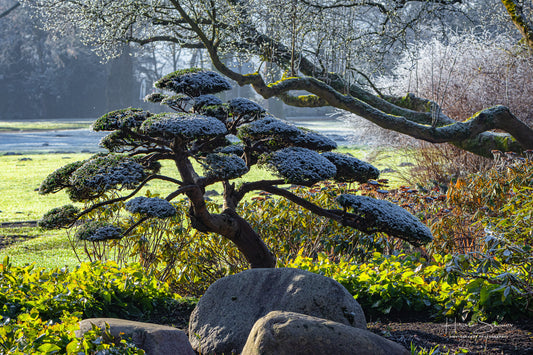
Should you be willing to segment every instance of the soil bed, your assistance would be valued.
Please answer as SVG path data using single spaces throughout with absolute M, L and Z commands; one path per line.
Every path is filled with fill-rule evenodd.
M 450 350 L 450 354 L 459 353 L 463 350 L 467 350 L 469 354 L 533 354 L 533 320 L 527 320 L 514 323 L 493 324 L 485 323 L 470 324 L 462 323 L 398 322 L 385 321 L 368 323 L 368 329 L 375 333 L 402 344 L 409 350 L 411 343 L 415 346 L 429 350 L 439 346 L 439 350 L 446 352 Z
M 469 324 L 465 323 L 439 323 L 415 321 L 401 322 L 384 319 L 379 322 L 368 322 L 368 330 L 401 344 L 410 351 L 412 343 L 417 352 L 423 349 L 429 351 L 437 349 L 441 352 L 434 351 L 433 354 L 459 353 L 478 354 L 515 354 L 520 355 L 533 354 L 533 320 L 526 320 L 513 323 L 492 324 L 486 323 Z M 166 315 L 156 315 L 149 322 L 175 326 L 187 332 L 188 326 L 188 320 L 194 306 L 190 304 L 177 307 L 170 317 Z

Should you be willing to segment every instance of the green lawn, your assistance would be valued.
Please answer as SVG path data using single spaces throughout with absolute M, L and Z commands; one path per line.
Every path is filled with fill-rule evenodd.
M 28 131 L 36 131 L 59 130 L 72 129 L 89 128 L 92 121 L 86 120 L 80 120 L 78 121 L 67 121 L 69 122 L 61 121 L 0 121 L 0 132 Z
M 0 249 L 0 260 L 3 260 L 5 256 L 9 256 L 14 265 L 21 266 L 34 263 L 36 266 L 50 268 L 67 266 L 72 267 L 78 265 L 79 262 L 67 236 L 66 231 L 44 231 L 37 228 L 0 228 L 0 235 L 5 235 L 9 236 L 16 235 L 26 235 L 35 236 L 35 238 L 22 242 L 14 244 L 4 249 Z M 79 248 L 78 254 L 82 259 L 82 261 L 86 261 L 84 252 Z

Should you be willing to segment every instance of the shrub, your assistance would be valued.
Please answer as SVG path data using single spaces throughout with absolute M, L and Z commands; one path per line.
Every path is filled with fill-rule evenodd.
M 119 240 L 94 241 L 90 240 L 76 241 L 85 244 L 83 248 L 92 260 L 113 260 L 122 266 L 132 262 L 138 263 L 149 273 L 161 281 L 169 283 L 173 290 L 180 294 L 200 296 L 216 279 L 245 270 L 248 264 L 233 244 L 213 233 L 205 233 L 195 230 L 187 219 L 189 207 L 186 200 L 179 200 L 173 203 L 175 215 L 163 219 L 153 218 L 138 226 L 133 219 L 120 219 L 125 205 L 121 202 L 101 209 L 96 209 L 87 215 L 88 219 L 110 220 L 119 221 L 124 230 L 132 228 L 130 235 Z M 243 203 L 237 210 L 259 234 L 263 235 L 265 242 L 280 260 L 279 265 L 291 261 L 298 255 L 315 257 L 320 253 L 325 253 L 332 259 L 343 257 L 353 257 L 364 261 L 370 256 L 372 251 L 389 252 L 394 249 L 408 244 L 379 233 L 367 235 L 348 227 L 343 227 L 328 219 L 314 214 L 288 200 L 264 192 Z M 310 189 L 299 186 L 290 187 L 291 192 L 313 203 L 329 208 L 337 208 L 335 199 L 340 193 L 359 192 L 347 183 L 325 183 L 315 185 Z M 215 213 L 219 212 L 217 203 L 208 203 L 209 209 Z
M 172 300 L 176 297 L 171 292 L 167 285 L 159 282 L 150 275 L 146 275 L 140 265 L 132 265 L 127 267 L 119 268 L 116 263 L 110 261 L 105 263 L 96 262 L 92 263 L 83 263 L 70 272 L 67 268 L 48 270 L 32 266 L 16 267 L 11 265 L 7 257 L 0 266 L 0 316 L 15 318 L 18 314 L 30 312 L 32 310 L 39 312 L 41 318 L 49 320 L 59 320 L 65 310 L 72 313 L 77 312 L 87 318 L 104 316 L 119 317 L 127 319 L 140 319 L 147 317 L 159 307 L 171 306 Z
M 491 265 L 479 260 L 470 259 L 471 263 L 465 263 L 463 257 L 454 258 L 450 255 L 435 254 L 429 261 L 415 254 L 384 255 L 380 253 L 373 253 L 372 258 L 363 263 L 348 259 L 342 259 L 336 262 L 332 261 L 322 253 L 315 259 L 300 256 L 285 266 L 303 269 L 330 277 L 341 283 L 356 298 L 363 308 L 367 317 L 378 318 L 384 315 L 399 316 L 406 320 L 409 316 L 422 317 L 430 317 L 435 319 L 456 318 L 463 320 L 493 320 L 514 319 L 533 315 L 531 304 L 533 294 L 525 292 L 517 285 L 525 285 L 531 278 L 532 257 L 528 257 L 525 268 L 514 265 L 507 259 L 496 257 Z M 514 254 L 518 258 L 525 255 Z
M 191 308 L 190 301 L 185 301 L 174 295 L 166 284 L 160 283 L 150 275 L 146 275 L 140 266 L 136 265 L 120 268 L 113 262 L 101 263 L 84 263 L 70 271 L 66 268 L 48 270 L 32 266 L 16 267 L 11 265 L 7 257 L 0 266 L 0 349 L 0 354 L 12 354 L 61 353 L 76 354 L 80 352 L 87 354 L 144 354 L 125 339 L 111 337 L 107 328 L 102 330 L 94 328 L 81 338 L 75 336 L 74 331 L 79 328 L 78 321 L 83 318 L 96 317 L 116 317 L 135 320 L 161 319 L 163 314 L 172 315 L 177 308 L 184 307 Z
M 140 355 L 146 353 L 139 349 L 132 343 L 120 337 L 113 337 L 107 328 L 103 330 L 93 325 L 92 329 L 79 338 L 74 334 L 79 327 L 79 318 L 74 315 L 64 315 L 59 322 L 43 321 L 36 309 L 26 313 L 19 314 L 16 319 L 4 318 L 0 316 L 1 325 L 0 330 L 0 337 L 2 341 L 0 345 L 0 354 L 83 354 L 92 355 L 103 354 Z

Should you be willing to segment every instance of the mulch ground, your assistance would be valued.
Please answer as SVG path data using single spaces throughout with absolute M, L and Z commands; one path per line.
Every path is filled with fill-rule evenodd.
M 533 354 L 533 319 L 514 323 L 491 324 L 487 323 L 468 324 L 464 323 L 399 322 L 384 321 L 368 323 L 368 329 L 375 333 L 402 344 L 409 350 L 412 345 L 429 350 L 437 348 L 445 353 L 450 350 L 450 354 L 466 351 L 470 354 Z

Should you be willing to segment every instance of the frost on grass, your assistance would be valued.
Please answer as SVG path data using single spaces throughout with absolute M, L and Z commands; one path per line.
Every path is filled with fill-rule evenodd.
M 131 108 L 116 110 L 108 113 L 104 115 L 99 118 L 93 123 L 92 128 L 95 131 L 110 131 L 122 129 L 127 128 L 131 129 L 140 127 L 143 122 L 151 115 L 150 113 L 141 109 Z
M 227 180 L 237 178 L 247 173 L 249 170 L 245 163 L 241 158 L 234 154 L 213 153 L 207 155 L 203 164 L 205 177 L 209 179 L 218 180 Z
M 337 148 L 337 144 L 329 138 L 321 134 L 308 130 L 300 129 L 300 133 L 293 137 L 288 137 L 289 142 L 296 146 L 301 147 L 312 149 L 318 151 L 329 151 Z
M 76 220 L 76 216 L 80 211 L 80 209 L 74 206 L 69 204 L 61 207 L 55 208 L 47 212 L 38 223 L 38 226 L 44 229 L 58 229 L 67 226 Z
M 383 232 L 395 237 L 405 240 L 415 245 L 419 245 L 429 242 L 433 239 L 431 232 L 422 222 L 403 208 L 385 200 L 380 200 L 365 196 L 359 196 L 347 194 L 343 194 L 336 199 L 339 204 L 350 212 L 357 216 L 358 219 L 362 220 L 361 225 L 363 231 L 372 233 L 375 232 Z
M 229 109 L 231 113 L 235 116 L 242 116 L 246 115 L 258 117 L 265 112 L 265 109 L 256 103 L 252 101 L 245 98 L 240 97 L 233 99 L 229 102 Z
M 80 240 L 95 242 L 122 238 L 122 229 L 111 224 L 101 221 L 89 221 L 79 227 L 75 234 L 75 237 Z
M 88 160 L 80 167 L 72 173 L 70 180 L 69 197 L 74 201 L 79 201 L 97 198 L 110 189 L 127 188 L 133 188 L 146 177 L 145 169 L 132 158 L 116 154 L 111 154 L 106 156 L 100 156 Z
M 370 164 L 345 154 L 331 152 L 321 153 L 326 158 L 336 166 L 337 170 L 335 180 L 341 182 L 356 182 L 364 183 L 371 179 L 377 179 L 379 176 L 379 170 Z
M 125 207 L 130 213 L 139 214 L 151 217 L 161 218 L 165 218 L 170 217 L 176 214 L 176 210 L 171 203 L 164 199 L 158 198 L 141 197 L 137 197 L 133 199 L 126 202 Z
M 239 139 L 245 139 L 256 140 L 268 138 L 276 138 L 283 139 L 287 137 L 295 137 L 301 133 L 300 129 L 292 125 L 271 116 L 268 116 L 244 125 L 239 128 L 238 135 Z
M 267 164 L 289 183 L 303 185 L 307 186 L 333 177 L 336 173 L 335 165 L 315 151 L 299 147 L 290 147 L 272 153 L 267 160 Z
M 71 174 L 84 164 L 86 160 L 71 163 L 60 168 L 49 174 L 41 184 L 39 190 L 39 194 L 43 194 L 55 193 L 65 188 L 69 188 L 71 185 L 70 180 Z
M 182 93 L 192 97 L 196 97 L 208 94 L 212 94 L 231 89 L 230 83 L 223 77 L 217 73 L 196 68 L 192 68 L 190 69 L 178 70 L 163 77 L 154 84 L 156 88 L 168 90 L 177 93 Z
M 215 118 L 196 114 L 187 114 L 167 113 L 153 116 L 144 122 L 141 128 L 142 132 L 151 136 L 158 137 L 172 138 L 177 136 L 183 139 L 190 140 L 201 138 L 213 137 L 219 135 L 227 134 L 226 126 L 219 120 Z

